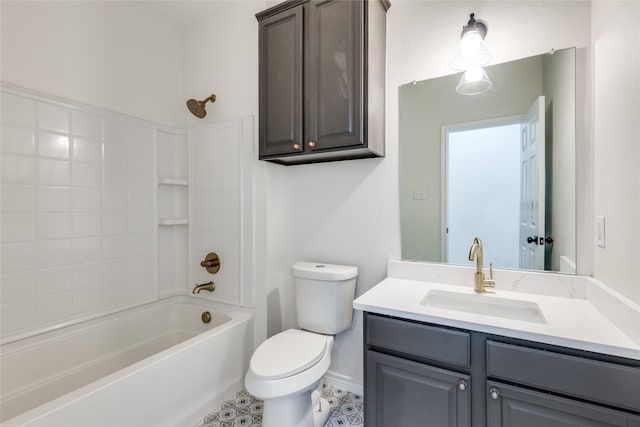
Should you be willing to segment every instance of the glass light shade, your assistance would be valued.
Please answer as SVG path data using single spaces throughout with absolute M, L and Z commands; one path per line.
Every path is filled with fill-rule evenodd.
M 492 84 L 483 68 L 479 67 L 476 67 L 464 72 L 456 88 L 456 92 L 463 95 L 475 95 L 483 93 L 489 90 L 492 86 Z
M 477 31 L 467 31 L 462 37 L 456 53 L 450 63 L 450 67 L 455 70 L 460 70 L 465 71 L 474 68 L 481 67 L 487 64 L 491 61 L 492 57 L 487 48 L 480 33 Z

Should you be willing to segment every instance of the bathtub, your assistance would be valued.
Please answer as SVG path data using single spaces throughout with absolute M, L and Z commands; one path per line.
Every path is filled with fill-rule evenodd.
M 163 300 L 3 345 L 1 349 L 1 390 L 0 412 L 2 426 L 85 427 L 94 426 L 117 427 L 168 426 L 189 426 L 227 396 L 240 388 L 253 347 L 253 317 L 251 313 L 193 296 L 179 296 Z M 207 310 L 212 316 L 210 323 L 204 323 L 200 317 Z

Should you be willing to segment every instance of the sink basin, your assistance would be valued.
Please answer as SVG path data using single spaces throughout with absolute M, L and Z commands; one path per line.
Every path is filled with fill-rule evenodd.
M 537 323 L 547 323 L 537 303 L 534 302 L 495 297 L 491 295 L 479 294 L 467 294 L 449 291 L 439 290 L 430 290 L 421 302 L 422 305 L 442 309 L 451 310 L 469 313 Z

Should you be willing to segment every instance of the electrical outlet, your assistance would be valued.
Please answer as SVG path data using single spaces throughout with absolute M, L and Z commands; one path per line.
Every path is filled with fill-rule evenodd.
M 605 216 L 596 216 L 596 222 L 595 239 L 598 246 L 602 248 L 605 248 L 606 241 Z
M 425 196 L 426 192 L 425 189 L 421 188 L 414 188 L 413 193 L 413 199 L 416 200 L 423 200 L 427 197 Z

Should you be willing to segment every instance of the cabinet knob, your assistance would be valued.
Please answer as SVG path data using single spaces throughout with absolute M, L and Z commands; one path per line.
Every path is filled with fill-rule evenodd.
M 500 396 L 500 393 L 498 389 L 494 387 L 493 387 L 489 389 L 489 392 L 490 396 L 493 400 L 497 400 Z
M 308 143 L 308 147 L 311 148 L 315 148 L 316 144 L 314 141 L 309 141 Z
M 296 143 L 293 144 L 293 149 L 295 150 L 299 150 L 300 148 L 300 144 Z
M 466 381 L 462 379 L 458 381 L 457 385 L 459 390 L 462 391 L 466 390 L 468 386 Z

